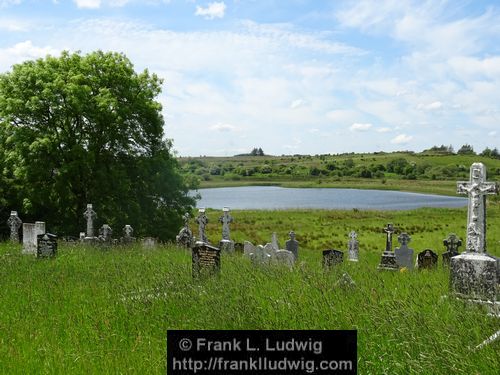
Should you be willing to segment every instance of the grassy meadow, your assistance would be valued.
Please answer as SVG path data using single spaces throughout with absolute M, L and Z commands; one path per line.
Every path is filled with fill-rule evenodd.
M 484 309 L 447 297 L 449 272 L 440 265 L 436 271 L 382 272 L 375 270 L 386 241 L 382 229 L 388 221 L 412 236 L 410 246 L 417 252 L 430 247 L 440 254 L 445 250 L 441 242 L 451 231 L 464 238 L 466 209 L 419 209 L 410 211 L 233 211 L 232 238 L 238 242 L 249 240 L 255 244 L 269 242 L 274 230 L 283 246 L 290 229 L 294 230 L 300 243 L 300 260 L 292 271 L 279 267 L 255 268 L 241 254 L 223 255 L 221 275 L 200 281 L 191 279 L 191 253 L 168 244 L 149 251 L 138 246 L 106 249 L 60 244 L 56 259 L 38 260 L 31 256 L 21 255 L 21 245 L 0 244 L 0 374 L 86 373 L 166 373 L 166 330 L 172 329 L 358 329 L 358 367 L 361 374 L 497 374 L 500 367 L 500 340 L 477 351 L 474 347 L 499 329 L 499 320 L 485 315 Z M 360 244 L 360 262 L 355 264 L 346 263 L 328 272 L 321 269 L 321 250 L 329 248 L 346 249 L 349 230 L 358 231 Z M 491 254 L 500 255 L 500 204 L 494 203 L 488 206 L 488 243 Z M 208 237 L 214 243 L 220 238 L 219 212 L 208 210 Z M 337 283 L 345 271 L 357 282 L 353 290 Z

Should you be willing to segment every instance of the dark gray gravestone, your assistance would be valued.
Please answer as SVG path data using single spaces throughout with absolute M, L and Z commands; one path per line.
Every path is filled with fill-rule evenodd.
M 380 263 L 378 267 L 379 270 L 390 270 L 392 271 L 400 269 L 397 264 L 395 255 L 392 249 L 392 234 L 394 233 L 394 229 L 393 224 L 389 223 L 386 228 L 383 229 L 386 234 L 386 246 L 385 250 L 382 255 Z
M 205 275 L 210 275 L 215 274 L 220 272 L 220 249 L 214 247 L 202 242 L 197 242 L 192 249 L 192 274 L 194 278 L 199 277 Z
M 432 269 L 437 267 L 438 259 L 438 255 L 435 253 L 430 249 L 425 249 L 425 250 L 419 253 L 417 257 L 417 263 L 418 269 Z
M 326 268 L 340 264 L 343 262 L 343 257 L 344 253 L 341 251 L 333 249 L 328 249 L 330 250 L 324 250 L 323 253 L 323 267 Z
M 446 253 L 445 251 L 442 255 L 443 261 L 443 265 L 445 266 L 449 266 L 451 257 L 458 255 L 459 255 L 459 251 L 458 249 L 461 245 L 462 247 L 462 242 L 456 234 L 452 233 L 450 234 L 449 234 L 447 238 L 443 240 L 443 243 L 446 248 Z
M 285 249 L 292 252 L 295 258 L 295 261 L 299 260 L 298 259 L 299 242 L 295 239 L 295 233 L 294 231 L 290 231 L 289 233 L 290 239 L 286 241 L 285 247 L 287 248 Z
M 44 233 L 46 234 L 41 234 L 37 235 L 37 258 L 50 257 L 55 257 L 57 253 L 57 236 L 49 233 Z
M 404 267 L 410 270 L 414 269 L 413 268 L 414 258 L 414 250 L 408 247 L 408 243 L 411 241 L 411 237 L 406 233 L 402 233 L 398 236 L 398 240 L 400 244 L 400 247 L 395 249 L 394 253 L 396 258 L 396 262 L 398 266 L 402 268 Z

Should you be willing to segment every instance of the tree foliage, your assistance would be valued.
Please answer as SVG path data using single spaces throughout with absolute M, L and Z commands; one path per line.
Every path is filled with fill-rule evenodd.
M 155 99 L 161 92 L 161 81 L 157 76 L 146 71 L 139 74 L 134 71 L 132 63 L 122 54 L 97 51 L 87 55 L 63 53 L 60 57 L 50 57 L 15 65 L 11 72 L 0 75 L 0 196 L 5 200 L 0 202 L 5 211 L 16 209 L 24 215 L 24 219 L 45 220 L 49 230 L 75 234 L 84 228 L 83 212 L 87 203 L 93 203 L 99 216 L 97 225 L 108 222 L 118 233 L 126 223 L 135 227 L 135 233 L 157 236 L 163 239 L 172 238 L 181 223 L 181 214 L 193 205 L 193 200 L 187 196 L 188 187 L 178 172 L 177 161 L 171 156 L 171 141 L 164 139 L 162 107 Z

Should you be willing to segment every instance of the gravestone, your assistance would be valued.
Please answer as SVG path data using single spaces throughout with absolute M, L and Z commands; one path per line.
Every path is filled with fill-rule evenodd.
M 351 231 L 349 235 L 348 248 L 348 260 L 354 262 L 358 262 L 359 246 L 359 242 L 357 239 L 357 234 L 355 231 Z
M 190 217 L 188 212 L 183 216 L 184 220 L 184 225 L 177 236 L 176 237 L 176 242 L 178 246 L 182 247 L 191 248 L 194 244 L 194 237 L 189 227 L 189 221 Z
M 110 244 L 112 241 L 112 234 L 113 232 L 111 227 L 107 224 L 103 224 L 101 228 L 99 230 L 99 240 L 107 244 Z
M 273 232 L 272 235 L 271 241 L 271 245 L 272 245 L 274 250 L 276 251 L 280 250 L 280 247 L 278 241 L 276 232 Z
M 341 277 L 336 283 L 335 286 L 339 287 L 343 289 L 351 289 L 351 290 L 356 288 L 356 284 L 355 282 L 350 275 L 346 272 L 344 272 Z
M 46 233 L 37 235 L 37 258 L 55 257 L 57 253 L 57 236 L 49 233 Z
M 84 242 L 85 238 L 85 232 L 80 232 L 79 234 L 79 238 L 80 242 Z
M 276 251 L 274 247 L 271 243 L 266 243 L 268 244 L 264 245 L 264 251 L 272 257 L 275 252 Z
M 298 259 L 299 242 L 295 239 L 295 233 L 294 231 L 290 231 L 289 234 L 290 239 L 286 241 L 285 247 L 286 249 L 287 250 L 292 252 L 295 258 L 295 261 L 299 260 Z
M 19 228 L 21 227 L 22 223 L 21 219 L 18 216 L 18 215 L 17 211 L 11 211 L 10 217 L 8 218 L 7 223 L 9 225 L 10 229 L 10 241 L 16 243 L 20 242 L 19 241 Z
M 229 224 L 233 222 L 232 216 L 230 215 L 230 211 L 228 207 L 223 207 L 223 215 L 219 218 L 219 222 L 222 223 L 222 239 L 219 243 L 219 246 L 222 252 L 234 253 L 234 242 L 230 238 L 230 228 Z
M 295 258 L 294 254 L 290 251 L 286 250 L 276 250 L 271 258 L 272 263 L 276 265 L 283 265 L 292 268 L 295 262 Z
M 235 242 L 234 245 L 234 251 L 238 253 L 243 253 L 244 245 L 243 243 L 239 242 Z
M 220 250 L 203 242 L 197 241 L 192 250 L 192 275 L 194 278 L 206 275 L 211 275 L 216 274 L 220 272 Z
M 206 230 L 206 226 L 208 223 L 208 219 L 205 213 L 205 208 L 200 208 L 199 210 L 199 214 L 195 221 L 198 225 L 199 233 L 199 241 L 207 243 L 209 243 L 208 239 L 207 238 L 205 230 Z
M 397 264 L 395 255 L 392 250 L 392 237 L 394 230 L 393 224 L 389 223 L 386 228 L 383 229 L 386 234 L 386 246 L 385 250 L 382 255 L 380 263 L 378 267 L 379 270 L 389 270 L 394 271 L 399 269 Z
M 269 265 L 272 255 L 261 245 L 259 245 L 254 248 L 254 252 L 250 254 L 250 258 L 253 264 L 256 265 Z
M 144 237 L 141 242 L 142 248 L 147 249 L 152 249 L 156 248 L 156 239 L 152 237 Z
M 32 254 L 36 255 L 37 251 L 37 235 L 45 233 L 45 222 L 40 222 L 38 221 L 33 224 L 31 223 L 23 223 L 23 247 L 22 254 Z
M 456 234 L 452 233 L 450 234 L 449 234 L 447 238 L 443 240 L 443 243 L 446 248 L 446 251 L 442 254 L 443 264 L 445 266 L 449 266 L 450 264 L 450 259 L 455 256 L 460 254 L 458 249 L 461 245 L 462 247 L 462 242 Z
M 133 229 L 131 225 L 127 224 L 126 224 L 123 229 L 123 232 L 122 243 L 126 244 L 130 244 L 134 242 L 135 242 L 136 238 L 134 237 L 133 236 Z
M 249 257 L 250 257 L 251 254 L 255 252 L 255 247 L 252 243 L 248 241 L 244 241 L 244 245 L 243 250 L 244 256 Z
M 343 263 L 343 257 L 344 253 L 342 251 L 334 249 L 323 250 L 323 268 L 327 269 L 333 266 Z
M 498 187 L 496 183 L 486 181 L 486 167 L 481 163 L 473 163 L 470 169 L 470 181 L 457 183 L 457 193 L 462 194 L 468 194 L 468 208 L 465 252 L 451 258 L 450 283 L 451 290 L 459 297 L 484 301 L 496 301 L 498 290 L 498 260 L 487 253 L 486 240 L 486 195 L 498 194 Z
M 414 249 L 408 248 L 407 244 L 411 241 L 411 237 L 408 234 L 403 232 L 398 237 L 398 242 L 400 243 L 400 247 L 395 249 L 394 253 L 398 267 L 402 268 L 406 268 L 409 270 L 413 270 L 414 254 Z
M 86 240 L 92 240 L 95 238 L 94 235 L 94 226 L 93 222 L 97 217 L 97 215 L 93 208 L 92 204 L 87 204 L 87 208 L 85 212 L 84 213 L 84 217 L 87 221 L 86 236 Z
M 430 249 L 425 249 L 424 251 L 420 252 L 417 256 L 417 268 L 420 269 L 433 269 L 437 268 L 438 260 L 438 255 L 435 253 Z

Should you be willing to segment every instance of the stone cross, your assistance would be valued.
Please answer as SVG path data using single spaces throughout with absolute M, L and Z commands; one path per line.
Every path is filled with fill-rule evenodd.
M 407 246 L 408 244 L 411 240 L 411 238 L 407 233 L 403 232 L 398 237 L 398 242 L 403 246 Z
M 223 214 L 219 219 L 219 223 L 220 221 L 223 225 L 222 230 L 222 239 L 225 240 L 230 240 L 230 229 L 229 224 L 234 221 L 233 220 L 233 219 L 229 212 L 230 211 L 228 207 L 224 207 L 223 210 Z
M 102 237 L 103 240 L 106 241 L 111 241 L 112 232 L 113 232 L 111 228 L 108 224 L 103 224 L 99 232 Z
M 87 208 L 83 215 L 85 219 L 86 217 L 87 223 L 87 228 L 86 235 L 91 238 L 94 237 L 94 233 L 93 220 L 98 217 L 95 211 L 93 211 L 92 204 L 87 204 Z
M 296 239 L 295 233 L 294 231 L 290 231 L 289 234 L 290 239 L 286 241 L 285 245 L 286 249 L 292 252 L 295 258 L 295 260 L 298 260 L 298 257 L 299 243 Z
M 470 169 L 470 180 L 466 182 L 457 182 L 457 194 L 467 194 L 469 199 L 468 204 L 467 232 L 466 243 L 466 252 L 486 253 L 486 195 L 498 194 L 498 185 L 493 182 L 486 182 L 486 167 L 481 163 L 473 163 Z
M 386 228 L 384 228 L 384 232 L 387 234 L 386 243 L 386 249 L 385 251 L 391 252 L 392 250 L 392 235 L 394 232 L 394 228 L 392 223 L 388 223 Z
M 10 240 L 13 242 L 19 242 L 19 229 L 22 223 L 21 219 L 18 216 L 18 215 L 17 211 L 11 211 L 11 213 L 9 219 L 8 218 L 7 223 L 9 226 L 11 231 L 10 234 Z
M 348 260 L 351 261 L 357 262 L 358 260 L 359 247 L 359 243 L 357 239 L 358 235 L 355 231 L 351 231 L 349 234 L 348 249 Z
M 125 239 L 126 238 L 131 238 L 133 234 L 133 227 L 132 229 L 131 225 L 127 224 L 128 225 L 125 225 L 123 229 Z
M 462 242 L 455 233 L 451 233 L 447 238 L 443 240 L 443 243 L 446 247 L 447 252 L 451 254 L 458 255 L 459 252 L 458 249 L 461 245 L 462 247 Z
M 199 210 L 199 214 L 195 221 L 198 223 L 199 229 L 199 241 L 206 243 L 208 243 L 208 240 L 205 231 L 206 226 L 208 223 L 208 219 L 205 213 L 205 208 L 200 208 Z

